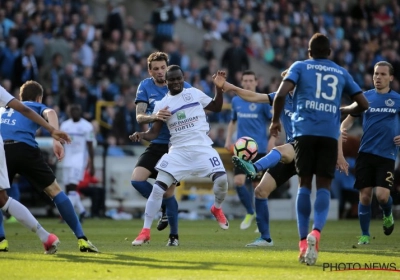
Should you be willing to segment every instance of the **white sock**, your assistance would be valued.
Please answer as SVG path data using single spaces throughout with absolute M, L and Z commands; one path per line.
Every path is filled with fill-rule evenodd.
M 85 212 L 86 211 L 82 203 L 82 201 L 79 194 L 77 192 L 75 199 L 76 197 L 76 206 L 78 210 L 78 213 L 81 214 Z
M 40 239 L 43 243 L 47 241 L 49 234 L 39 223 L 36 219 L 26 207 L 17 201 L 9 197 L 8 201 L 6 203 L 2 209 L 2 210 L 7 211 L 19 221 L 19 222 L 30 230 L 36 233 Z
M 149 197 L 147 201 L 145 211 L 144 228 L 148 228 L 150 229 L 154 218 L 160 208 L 162 203 L 162 199 L 165 192 L 164 190 L 160 188 L 156 183 L 155 185 L 154 183 L 152 192 Z
M 73 204 L 74 209 L 78 208 L 77 203 L 77 193 L 75 191 L 71 191 L 69 192 L 68 193 L 68 198 L 70 199 L 72 206 Z
M 222 203 L 224 200 L 226 196 L 228 189 L 227 174 L 223 175 L 214 180 L 213 190 L 215 197 L 214 205 L 216 208 L 220 208 L 222 207 Z

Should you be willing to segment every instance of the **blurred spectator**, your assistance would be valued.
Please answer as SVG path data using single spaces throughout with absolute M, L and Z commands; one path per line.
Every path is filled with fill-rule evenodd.
M 19 57 L 21 53 L 19 48 L 18 47 L 18 39 L 15 37 L 9 37 L 7 41 L 7 45 L 1 48 L 0 49 L 0 76 L 3 78 L 10 79 L 11 81 L 13 74 L 14 70 L 14 66 L 15 60 Z
M 25 82 L 29 80 L 33 80 L 37 81 L 39 76 L 38 66 L 36 59 L 34 55 L 34 47 L 33 43 L 27 43 L 24 47 L 23 53 L 16 58 L 14 62 L 13 75 L 13 82 L 12 84 L 14 89 L 19 87 Z
M 124 25 L 123 20 L 121 14 L 121 10 L 117 3 L 113 0 L 109 0 L 107 4 L 108 10 L 108 14 L 106 20 L 105 29 L 104 27 L 103 33 L 104 39 L 107 39 L 111 37 L 111 33 L 115 30 L 118 30 L 120 34 L 124 34 Z
M 235 78 L 237 72 L 243 71 L 249 69 L 250 64 L 248 56 L 242 45 L 240 37 L 237 33 L 233 37 L 232 46 L 228 47 L 224 52 L 221 62 L 222 67 L 226 68 L 228 71 L 227 80 L 237 86 L 238 82 Z
M 174 30 L 174 24 L 176 19 L 172 7 L 165 2 L 167 1 L 159 0 L 155 0 L 158 6 L 156 10 L 154 10 L 151 16 L 151 22 L 154 27 L 155 31 L 155 35 L 154 37 L 153 44 L 155 48 L 161 50 L 164 42 L 173 40 Z

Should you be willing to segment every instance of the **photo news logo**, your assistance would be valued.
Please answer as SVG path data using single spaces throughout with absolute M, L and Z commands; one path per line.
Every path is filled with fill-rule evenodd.
M 397 268 L 396 263 L 390 262 L 392 263 L 382 263 L 376 262 L 362 263 L 356 262 L 352 263 L 348 262 L 347 263 L 341 262 L 343 263 L 323 263 L 322 265 L 323 271 L 331 272 L 354 271 L 367 271 L 365 270 L 374 271 L 372 270 L 381 271 L 396 272 L 400 272 L 400 269 Z

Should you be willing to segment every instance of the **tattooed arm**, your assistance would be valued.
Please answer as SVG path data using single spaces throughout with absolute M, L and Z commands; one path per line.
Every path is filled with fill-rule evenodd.
M 166 109 L 168 108 L 164 108 L 155 113 L 156 114 L 152 113 L 151 115 L 146 114 L 147 104 L 148 103 L 140 102 L 137 104 L 136 111 L 136 118 L 138 123 L 141 124 L 145 124 L 153 122 L 157 120 L 164 121 L 166 121 L 171 115 L 171 113 Z

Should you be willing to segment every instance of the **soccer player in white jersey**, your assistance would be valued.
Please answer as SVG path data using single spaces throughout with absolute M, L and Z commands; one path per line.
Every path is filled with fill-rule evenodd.
M 6 211 L 17 219 L 22 224 L 32 231 L 36 233 L 42 242 L 46 253 L 51 254 L 55 253 L 56 250 L 59 243 L 58 237 L 46 231 L 39 223 L 26 207 L 17 201 L 7 195 L 6 190 L 10 188 L 3 141 L 3 140 L 0 134 L 0 206 L 1 210 Z M 9 107 L 23 115 L 48 130 L 54 139 L 64 143 L 70 143 L 71 140 L 67 134 L 54 128 L 44 119 L 34 111 L 16 99 L 3 88 L 0 85 L 0 107 Z M 1 241 L 1 251 L 7 251 L 9 248 L 5 239 Z
M 91 175 L 94 175 L 94 153 L 93 149 L 94 133 L 92 124 L 85 119 L 81 118 L 82 112 L 80 105 L 74 104 L 70 106 L 70 118 L 62 123 L 60 127 L 70 135 L 72 139 L 71 145 L 65 146 L 65 156 L 63 166 L 63 181 L 66 191 L 71 202 L 78 211 L 80 222 L 85 215 L 85 209 L 82 203 L 79 195 L 76 191 L 77 185 L 83 178 L 86 167 L 88 163 L 87 155 L 89 155 L 89 171 Z
M 147 132 L 136 132 L 129 137 L 133 141 L 139 141 L 143 139 L 149 141 L 156 138 L 162 126 L 162 120 L 166 123 L 171 135 L 171 146 L 168 153 L 163 156 L 156 165 L 158 173 L 152 192 L 146 204 L 144 226 L 137 238 L 132 243 L 134 247 L 150 241 L 150 230 L 152 222 L 161 205 L 163 195 L 172 184 L 181 180 L 187 176 L 208 177 L 212 179 L 215 198 L 214 204 L 211 208 L 211 212 L 215 217 L 222 229 L 229 229 L 229 224 L 222 210 L 222 205 L 228 189 L 228 185 L 226 172 L 220 157 L 216 150 L 211 147 L 213 143 L 208 134 L 210 128 L 204 110 L 219 112 L 222 107 L 222 89 L 217 88 L 215 98 L 211 98 L 201 91 L 195 88 L 183 88 L 184 80 L 183 72 L 178 65 L 170 65 L 166 73 L 166 80 L 169 92 L 163 99 L 156 103 L 154 111 L 162 109 L 171 111 L 171 117 L 165 117 L 160 121 L 156 121 L 152 127 Z M 218 75 L 225 75 L 221 71 Z

